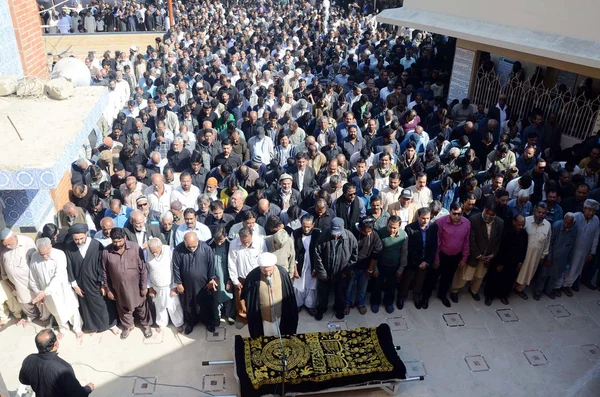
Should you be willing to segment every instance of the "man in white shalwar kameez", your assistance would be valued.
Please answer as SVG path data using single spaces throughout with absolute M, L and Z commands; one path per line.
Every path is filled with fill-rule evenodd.
M 41 238 L 36 241 L 37 251 L 32 255 L 30 269 L 30 287 L 36 296 L 31 303 L 42 303 L 55 318 L 59 326 L 58 340 L 62 338 L 69 329 L 69 322 L 72 326 L 74 332 L 79 339 L 83 336 L 82 327 L 82 319 L 78 310 L 79 302 L 68 280 L 67 262 L 65 254 L 59 250 L 52 248 L 51 240 L 47 238 Z
M 528 239 L 527 254 L 519 271 L 516 281 L 515 292 L 523 299 L 529 299 L 523 290 L 529 285 L 536 272 L 538 265 L 549 253 L 551 238 L 551 224 L 545 220 L 547 212 L 547 206 L 543 201 L 536 205 L 533 216 L 526 217 L 525 228 L 528 235 Z
M 149 275 L 148 280 L 149 294 L 153 299 L 156 311 L 156 322 L 159 327 L 156 332 L 160 332 L 160 328 L 167 326 L 170 318 L 180 334 L 183 330 L 183 325 L 184 321 L 183 312 L 177 292 L 176 286 L 173 282 L 172 265 L 172 256 L 171 247 L 163 244 L 158 238 L 153 238 L 148 241 L 147 260 L 147 266 Z
M 30 322 L 39 317 L 42 322 L 46 322 L 49 318 L 50 314 L 44 305 L 36 305 L 31 302 L 35 296 L 30 287 L 30 263 L 33 253 L 36 252 L 36 246 L 32 239 L 26 236 L 14 234 L 11 230 L 6 228 L 0 231 L 0 241 L 2 241 L 2 245 L 0 253 L 0 272 L 3 286 L 8 288 L 6 294 L 8 299 L 7 302 L 10 310 L 17 316 L 21 309 L 27 317 L 20 320 L 17 324 L 25 326 Z M 20 309 L 17 304 L 21 305 Z
M 575 213 L 575 226 L 577 229 L 577 234 L 571 260 L 569 264 L 570 266 L 556 283 L 554 289 L 562 289 L 565 294 L 570 297 L 573 293 L 571 288 L 581 273 L 586 262 L 590 261 L 597 250 L 598 240 L 600 236 L 600 221 L 595 215 L 599 208 L 600 204 L 595 200 L 591 199 L 587 199 L 584 203 L 582 212 Z

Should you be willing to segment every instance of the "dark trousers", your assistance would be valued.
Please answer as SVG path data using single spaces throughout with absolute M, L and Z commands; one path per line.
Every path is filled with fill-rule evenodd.
M 378 277 L 376 278 L 374 290 L 371 293 L 370 301 L 371 305 L 380 305 L 382 301 L 382 291 L 383 293 L 383 304 L 386 306 L 393 305 L 397 278 L 396 275 L 397 270 L 394 268 L 380 268 Z
M 581 276 L 581 282 L 587 285 L 593 285 L 594 274 L 596 274 L 596 280 L 595 284 L 596 288 L 600 288 L 600 270 L 599 272 L 600 264 L 600 255 L 595 255 L 593 259 L 584 265 Z
M 486 283 L 484 293 L 485 299 L 503 298 L 507 298 L 510 294 L 513 288 L 517 276 L 516 267 L 516 263 L 514 266 L 508 265 L 504 265 L 503 271 L 498 272 L 496 268 L 496 264 L 489 266 L 486 278 Z
M 424 284 L 428 270 L 429 269 L 420 269 L 418 266 L 413 268 L 405 268 L 400 281 L 398 288 L 398 295 L 397 299 L 400 301 L 404 301 L 408 296 L 409 290 L 412 283 L 413 285 L 412 289 L 413 295 L 413 301 L 418 302 L 421 300 Z
M 194 326 L 201 322 L 205 325 L 212 325 L 216 326 L 219 325 L 219 319 L 216 308 L 214 306 L 212 294 L 206 292 L 203 289 L 198 295 L 195 302 L 190 302 L 190 305 L 185 305 L 183 301 L 181 302 L 183 310 L 185 324 L 192 326 Z
M 342 313 L 344 309 L 347 286 L 347 277 L 339 277 L 333 280 L 329 279 L 326 281 L 318 280 L 317 285 L 317 305 L 316 310 L 320 313 L 326 313 L 328 306 L 330 293 L 333 291 L 334 295 L 334 301 L 333 310 L 337 313 Z
M 424 285 L 422 296 L 422 300 L 428 300 L 431 296 L 432 292 L 435 288 L 436 283 L 439 277 L 439 283 L 437 296 L 440 298 L 445 298 L 450 287 L 455 273 L 458 267 L 458 264 L 462 258 L 462 253 L 451 256 L 440 251 L 439 260 L 439 266 L 437 270 L 432 267 L 428 270 Z

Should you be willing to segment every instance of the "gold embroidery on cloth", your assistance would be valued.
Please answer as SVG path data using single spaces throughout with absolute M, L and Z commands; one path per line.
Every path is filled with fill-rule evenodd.
M 376 328 L 358 328 L 353 330 L 283 336 L 283 343 L 288 364 L 288 369 L 285 379 L 286 383 L 297 384 L 307 381 L 321 381 L 357 375 L 362 375 L 377 372 L 389 372 L 393 371 L 393 366 L 387 359 L 378 341 Z M 282 382 L 282 361 L 280 345 L 278 339 L 274 337 L 261 337 L 253 339 L 243 338 L 245 369 L 255 390 L 265 385 L 278 384 Z

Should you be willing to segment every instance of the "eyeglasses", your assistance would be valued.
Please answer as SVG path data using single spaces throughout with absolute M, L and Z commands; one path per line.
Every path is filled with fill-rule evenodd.
M 148 203 L 141 203 L 137 205 L 138 208 L 143 207 L 145 207 L 149 205 Z

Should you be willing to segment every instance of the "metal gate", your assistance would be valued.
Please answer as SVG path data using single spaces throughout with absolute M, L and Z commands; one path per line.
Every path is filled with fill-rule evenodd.
M 543 83 L 532 85 L 529 80 L 522 81 L 492 72 L 485 72 L 480 69 L 475 78 L 472 93 L 472 104 L 483 104 L 487 108 L 496 105 L 499 95 L 503 94 L 507 96 L 507 103 L 512 108 L 512 113 L 517 115 L 520 119 L 527 117 L 534 108 L 540 108 L 546 120 L 550 113 L 555 113 L 563 134 L 581 140 L 595 133 L 597 117 L 600 106 L 600 97 L 591 100 L 583 94 L 576 96 L 564 87 L 556 86 L 550 89 L 546 88 Z

